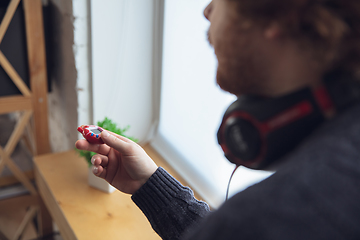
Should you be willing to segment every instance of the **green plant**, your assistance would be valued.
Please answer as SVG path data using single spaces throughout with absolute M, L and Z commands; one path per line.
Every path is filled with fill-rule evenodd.
M 116 124 L 106 117 L 104 117 L 106 118 L 102 121 L 97 122 L 97 126 L 101 127 L 104 129 L 112 132 L 130 139 L 135 142 L 139 141 L 138 140 L 138 139 L 125 135 L 125 132 L 129 130 L 130 126 L 128 126 L 124 128 L 118 128 Z M 76 149 L 76 150 L 79 154 L 82 157 L 86 160 L 89 166 L 92 166 L 91 159 L 96 153 L 88 151 L 80 150 Z

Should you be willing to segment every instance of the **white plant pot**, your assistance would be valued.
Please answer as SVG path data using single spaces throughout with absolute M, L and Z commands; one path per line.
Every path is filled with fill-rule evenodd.
M 97 189 L 107 193 L 111 193 L 115 191 L 115 188 L 112 186 L 107 182 L 103 179 L 96 176 L 92 173 L 92 168 L 90 167 L 88 171 L 88 181 L 89 185 Z

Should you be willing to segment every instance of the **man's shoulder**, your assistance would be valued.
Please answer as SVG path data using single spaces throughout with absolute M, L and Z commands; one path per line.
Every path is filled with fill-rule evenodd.
M 360 230 L 354 223 L 360 222 L 360 208 L 357 203 L 360 198 L 360 147 L 360 104 L 352 108 L 330 121 L 326 123 L 305 142 L 285 158 L 285 163 L 273 175 L 261 182 L 254 185 L 235 195 L 210 217 L 207 221 L 214 235 L 225 236 L 234 235 L 238 232 L 242 232 L 240 236 L 259 239 L 324 239 L 325 234 L 328 239 L 346 239 L 355 236 L 360 237 Z

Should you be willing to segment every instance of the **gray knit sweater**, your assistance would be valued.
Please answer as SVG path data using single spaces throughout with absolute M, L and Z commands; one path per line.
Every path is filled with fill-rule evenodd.
M 133 195 L 132 199 L 144 213 L 150 222 L 154 230 L 164 239 L 191 239 L 195 240 L 212 239 L 230 240 L 235 239 L 307 239 L 360 239 L 360 103 L 347 110 L 322 126 L 300 146 L 286 157 L 285 163 L 269 178 L 235 195 L 214 212 L 210 212 L 207 204 L 196 200 L 189 188 L 184 187 L 172 177 L 164 169 L 159 168 L 146 184 Z

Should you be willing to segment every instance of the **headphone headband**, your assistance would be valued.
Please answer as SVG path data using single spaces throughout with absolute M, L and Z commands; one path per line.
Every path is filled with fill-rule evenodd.
M 295 147 L 315 130 L 320 124 L 324 122 L 329 113 L 333 113 L 336 111 L 341 111 L 360 99 L 360 85 L 349 80 L 345 81 L 341 81 L 331 78 L 326 80 L 323 84 L 314 89 L 306 88 L 290 94 L 276 98 L 260 98 L 252 96 L 244 96 L 240 97 L 233 103 L 229 107 L 225 113 L 217 135 L 219 144 L 222 148 L 227 159 L 232 163 L 254 169 L 264 169 L 282 157 Z

